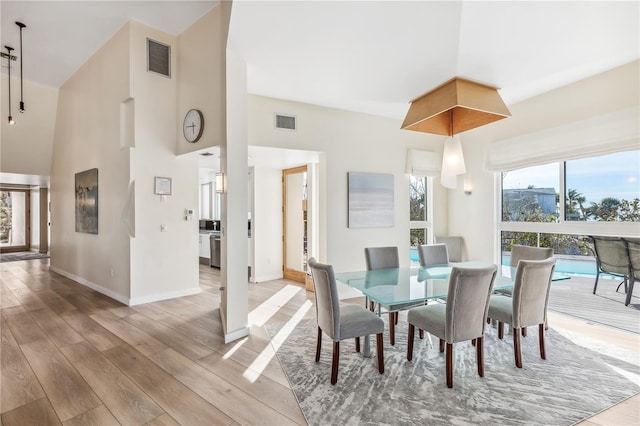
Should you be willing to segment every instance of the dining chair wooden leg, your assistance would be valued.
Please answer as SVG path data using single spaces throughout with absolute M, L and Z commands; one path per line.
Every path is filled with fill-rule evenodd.
M 424 331 L 423 329 L 419 329 L 419 337 L 420 339 L 424 339 Z
M 399 320 L 399 312 L 395 312 L 394 316 L 395 318 L 395 325 L 397 325 Z
M 520 342 L 520 330 L 516 328 L 515 327 L 513 331 L 514 347 L 515 363 L 518 368 L 522 368 L 522 360 Z
M 339 341 L 335 341 L 333 344 L 333 352 L 332 365 L 331 380 L 331 384 L 334 385 L 337 381 L 338 370 L 339 360 Z
M 380 375 L 384 373 L 384 365 L 383 344 L 383 333 L 380 333 L 376 335 L 377 347 L 377 356 L 379 371 Z
M 409 323 L 408 334 L 407 358 L 408 362 L 412 360 L 414 339 L 415 327 L 414 325 Z
M 504 335 L 504 323 L 502 322 L 498 322 L 498 337 L 499 339 L 503 339 Z
M 453 344 L 447 342 L 446 347 L 446 372 L 447 386 L 452 389 L 453 385 Z
M 522 327 L 522 336 L 525 337 L 527 336 L 527 329 L 526 327 Z
M 546 359 L 545 347 L 544 342 L 544 324 L 540 324 L 539 327 L 539 337 L 540 355 L 542 359 Z
M 355 351 L 359 353 L 360 351 L 360 337 L 356 337 L 355 340 Z
M 316 356 L 315 361 L 318 362 L 320 358 L 321 345 L 322 341 L 322 331 L 320 327 L 318 327 L 317 344 L 316 352 Z
M 445 349 L 444 340 L 440 339 L 439 342 L 439 350 L 441 353 L 444 352 Z
M 393 312 L 389 312 L 389 325 L 390 343 L 392 346 L 395 345 L 395 320 L 394 318 L 395 316 Z
M 475 348 L 476 344 L 476 339 L 472 339 L 471 342 L 472 346 L 474 346 Z
M 478 339 L 477 337 L 476 347 L 476 351 L 477 363 L 478 373 L 480 377 L 484 377 L 484 367 L 483 346 L 483 337 L 479 337 Z

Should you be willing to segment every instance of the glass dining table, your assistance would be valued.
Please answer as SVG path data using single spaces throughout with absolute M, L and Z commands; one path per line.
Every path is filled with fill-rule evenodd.
M 366 298 L 366 307 L 370 301 L 377 303 L 377 312 L 380 316 L 382 307 L 391 312 L 398 311 L 421 305 L 430 300 L 442 299 L 447 297 L 451 271 L 454 266 L 470 268 L 491 266 L 490 262 L 468 261 L 447 264 L 423 266 L 419 267 L 406 267 L 336 273 L 335 276 L 337 281 L 360 291 Z M 502 267 L 499 271 L 494 283 L 493 291 L 505 290 L 513 287 L 513 278 L 515 274 L 515 268 Z M 363 353 L 366 358 L 370 356 L 369 336 L 365 336 Z M 568 276 L 554 273 L 552 281 L 568 279 Z

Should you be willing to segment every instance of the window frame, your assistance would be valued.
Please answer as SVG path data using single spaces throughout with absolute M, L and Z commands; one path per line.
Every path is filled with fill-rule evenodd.
M 433 217 L 433 177 L 427 176 L 422 176 L 409 174 L 409 180 L 408 191 L 410 191 L 411 179 L 412 177 L 421 177 L 425 179 L 426 203 L 426 212 L 427 220 L 415 221 L 409 220 L 409 236 L 413 229 L 424 229 L 426 234 L 425 237 L 425 244 L 431 244 L 434 238 L 433 233 L 433 223 L 431 218 Z M 411 202 L 409 193 L 409 203 Z M 410 245 L 410 249 L 415 247 Z

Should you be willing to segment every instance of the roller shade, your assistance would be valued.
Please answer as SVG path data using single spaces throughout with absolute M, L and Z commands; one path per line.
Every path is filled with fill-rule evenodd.
M 596 156 L 617 152 L 640 149 L 640 108 L 633 107 L 608 114 L 528 134 L 494 143 L 488 147 L 485 159 L 485 170 L 492 172 L 500 172 L 549 163 Z
M 440 153 L 428 151 L 409 149 L 407 152 L 406 173 L 416 176 L 425 176 L 432 177 L 439 176 L 440 174 L 442 158 Z

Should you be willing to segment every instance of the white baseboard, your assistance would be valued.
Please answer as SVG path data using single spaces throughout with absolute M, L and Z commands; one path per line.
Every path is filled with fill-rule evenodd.
M 53 266 L 50 266 L 50 270 L 75 281 L 98 292 L 107 296 L 124 304 L 129 305 L 130 299 L 127 297 L 83 278 L 70 273 Z
M 197 294 L 201 292 L 201 288 L 197 287 L 188 289 L 163 293 L 140 297 L 130 299 L 129 305 L 131 306 L 148 303 L 169 299 Z
M 182 290 L 156 294 L 152 295 L 134 298 L 129 298 L 97 284 L 58 268 L 50 266 L 50 270 L 66 277 L 109 297 L 126 305 L 131 306 L 158 301 L 197 294 L 202 291 L 199 287 Z
M 282 279 L 283 277 L 282 273 L 276 274 L 278 273 L 273 273 L 275 274 L 266 275 L 262 275 L 258 277 L 255 277 L 253 283 L 257 283 L 267 281 Z

